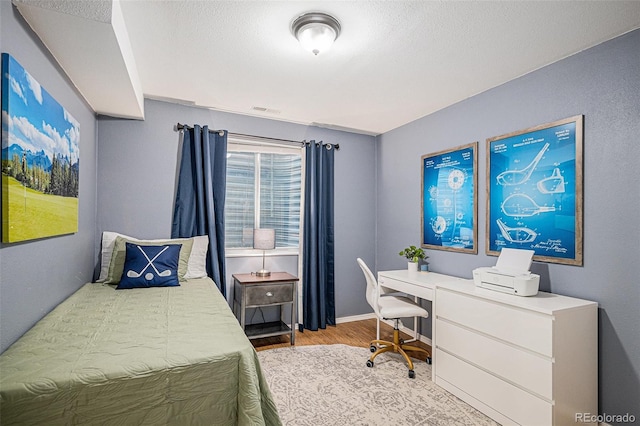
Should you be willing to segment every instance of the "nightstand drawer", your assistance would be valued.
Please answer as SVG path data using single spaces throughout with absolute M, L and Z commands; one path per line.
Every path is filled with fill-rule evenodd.
M 246 306 L 260 305 L 266 305 L 290 302 L 293 302 L 294 283 L 285 283 L 283 284 L 270 284 L 254 286 L 245 288 Z

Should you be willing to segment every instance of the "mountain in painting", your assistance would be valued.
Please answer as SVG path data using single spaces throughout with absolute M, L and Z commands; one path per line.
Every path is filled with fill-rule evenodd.
M 12 144 L 11 146 L 2 149 L 2 158 L 6 160 L 11 160 L 16 154 L 20 160 L 25 152 L 26 154 L 26 160 L 29 168 L 38 167 L 48 172 L 51 170 L 52 163 L 48 156 L 45 154 L 44 150 L 35 153 L 30 150 L 24 150 L 19 144 Z

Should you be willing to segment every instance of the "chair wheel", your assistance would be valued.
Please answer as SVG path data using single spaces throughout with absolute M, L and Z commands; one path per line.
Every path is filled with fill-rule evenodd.
M 374 366 L 374 362 L 370 360 L 366 360 L 368 361 L 366 363 L 367 367 L 372 368 Z
M 376 352 L 377 348 L 375 345 L 371 345 L 369 349 L 371 350 L 369 351 L 373 353 Z
M 426 363 L 430 365 L 432 364 L 432 359 L 431 357 L 427 357 L 426 359 Z
M 412 379 L 415 378 L 415 374 L 414 370 L 409 370 L 408 373 L 408 377 Z

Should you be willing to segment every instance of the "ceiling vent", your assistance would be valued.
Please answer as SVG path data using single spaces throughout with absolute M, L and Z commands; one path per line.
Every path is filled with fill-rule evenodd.
M 256 106 L 253 106 L 252 109 L 253 111 L 276 115 L 282 113 L 280 112 L 282 111 L 269 108 Z

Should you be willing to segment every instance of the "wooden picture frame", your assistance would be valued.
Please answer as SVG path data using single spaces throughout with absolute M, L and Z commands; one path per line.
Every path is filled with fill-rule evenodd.
M 468 144 L 430 154 L 423 155 L 421 159 L 422 171 L 421 194 L 421 247 L 428 249 L 434 249 L 465 253 L 477 254 L 477 159 L 478 141 Z
M 582 266 L 583 260 L 583 116 L 579 115 L 487 139 L 486 176 L 487 199 L 486 226 L 486 254 L 497 256 L 503 247 L 534 250 L 534 260 L 546 262 Z

